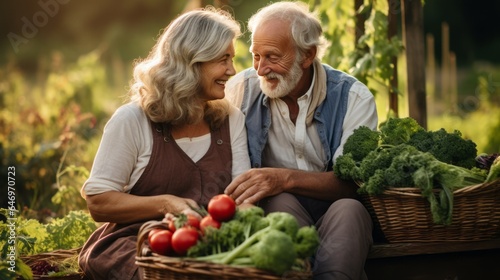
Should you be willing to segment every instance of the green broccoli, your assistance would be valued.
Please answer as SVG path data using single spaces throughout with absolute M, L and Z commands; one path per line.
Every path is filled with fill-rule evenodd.
M 242 210 L 237 210 L 234 216 L 230 221 L 222 223 L 220 229 L 211 228 L 207 228 L 205 233 L 200 242 L 189 249 L 187 255 L 192 257 L 217 254 L 231 250 L 239 245 L 255 232 L 270 225 L 268 219 L 264 219 L 264 210 L 259 207 L 252 207 Z
M 434 222 L 438 224 L 447 224 L 451 223 L 451 215 L 453 207 L 453 191 L 460 188 L 481 183 L 485 180 L 484 174 L 473 170 L 442 162 L 436 159 L 432 154 L 416 150 L 414 147 L 405 144 L 399 145 L 407 148 L 408 150 L 402 152 L 394 157 L 393 161 L 390 167 L 384 171 L 384 176 L 388 182 L 392 182 L 397 185 L 408 186 L 413 181 L 413 186 L 420 188 L 422 196 L 428 199 L 430 204 Z M 435 196 L 435 189 L 439 190 L 439 200 Z M 411 181 L 408 179 L 411 175 Z
M 307 258 L 315 254 L 320 242 L 319 236 L 314 226 L 304 226 L 299 229 L 294 240 L 294 247 L 298 258 Z
M 412 157 L 414 155 L 420 154 L 420 152 L 416 149 L 411 146 L 407 146 L 404 144 L 398 145 L 398 154 L 394 154 L 390 166 L 384 170 L 384 174 L 385 182 L 387 186 L 396 187 L 414 187 L 413 173 L 422 167 L 422 162 L 414 161 Z
M 290 214 L 283 212 L 274 212 L 261 219 L 267 220 L 266 226 L 253 233 L 240 244 L 231 250 L 217 254 L 195 257 L 195 259 L 223 264 L 244 265 L 251 265 L 257 268 L 271 271 L 277 274 L 282 274 L 291 269 L 297 259 L 298 253 L 295 251 L 296 245 L 293 240 L 300 240 L 304 243 L 299 256 L 303 256 L 308 252 L 314 252 L 314 242 L 310 241 L 315 238 L 312 236 L 307 236 L 307 234 L 317 234 L 315 229 L 312 231 L 300 230 L 296 218 Z M 308 249 L 304 240 L 309 240 L 309 247 Z M 251 223 L 263 225 L 265 223 L 254 223 L 255 221 Z
M 354 159 L 352 153 L 348 153 L 338 156 L 333 167 L 333 170 L 337 177 L 338 177 L 343 180 L 351 180 L 357 178 L 361 175 L 358 174 L 359 169 L 357 165 L 358 164 Z
M 463 187 L 483 183 L 486 178 L 486 173 L 477 168 L 469 169 L 440 161 L 430 153 L 420 151 L 416 148 L 407 144 L 402 144 L 395 146 L 385 145 L 380 147 L 376 150 L 369 153 L 363 160 L 359 166 L 359 174 L 362 174 L 361 179 L 363 183 L 358 191 L 360 193 L 375 195 L 383 193 L 385 189 L 393 187 L 416 187 L 420 188 L 423 197 L 427 198 L 430 204 L 434 222 L 438 224 L 449 224 L 451 221 L 451 216 L 453 205 L 453 191 Z M 438 199 L 435 195 L 436 189 L 438 193 Z
M 420 126 L 416 120 L 410 117 L 402 118 L 396 118 L 392 117 L 387 119 L 384 123 L 380 124 L 379 128 L 381 135 L 381 144 L 396 145 L 402 144 L 408 142 L 414 133 L 426 130 L 421 126 Z
M 382 194 L 385 189 L 387 185 L 387 181 L 385 179 L 385 175 L 383 170 L 381 169 L 377 169 L 369 179 L 364 183 L 361 186 L 358 190 L 358 193 L 362 194 L 366 194 L 375 195 Z
M 375 174 L 376 170 L 389 168 L 394 158 L 395 157 L 400 154 L 404 151 L 410 151 L 408 150 L 416 151 L 416 148 L 403 144 L 394 146 L 390 145 L 383 145 L 368 154 L 361 162 L 359 168 L 359 172 L 360 176 L 358 179 L 364 182 L 366 182 Z
M 251 266 L 276 273 L 276 274 L 281 275 L 290 270 L 297 260 L 297 254 L 293 249 L 294 244 L 290 236 L 283 232 L 273 229 L 272 229 L 256 243 L 248 248 L 237 258 L 232 261 L 231 264 L 241 266 Z
M 241 222 L 244 226 L 244 235 L 245 239 L 257 231 L 266 227 L 269 225 L 269 219 L 262 219 L 265 215 L 263 208 L 258 207 L 252 207 L 245 209 L 236 211 L 236 212 L 233 218 L 230 222 L 237 221 Z
M 249 248 L 249 256 L 256 268 L 271 271 L 279 275 L 281 275 L 287 271 L 289 271 L 295 262 L 297 257 L 297 255 L 294 249 L 294 244 L 290 236 L 283 232 L 273 229 L 263 236 L 260 241 Z
M 413 134 L 407 143 L 415 147 L 419 150 L 424 152 L 428 152 L 435 156 L 439 160 L 446 163 L 470 169 L 476 165 L 477 150 L 476 145 L 472 140 L 464 139 L 460 131 L 456 130 L 450 133 L 443 128 L 435 131 L 419 131 Z
M 289 213 L 283 212 L 272 212 L 265 217 L 269 222 L 268 226 L 256 232 L 248 238 L 242 243 L 231 251 L 220 262 L 224 264 L 229 264 L 232 260 L 236 258 L 249 247 L 260 240 L 264 236 L 271 230 L 278 230 L 287 234 L 294 239 L 299 227 L 298 223 L 295 217 Z
M 361 126 L 354 130 L 352 134 L 347 138 L 343 148 L 343 154 L 351 153 L 354 160 L 356 161 L 360 161 L 371 151 L 376 149 L 379 145 L 380 136 L 380 132 L 372 130 L 366 126 Z

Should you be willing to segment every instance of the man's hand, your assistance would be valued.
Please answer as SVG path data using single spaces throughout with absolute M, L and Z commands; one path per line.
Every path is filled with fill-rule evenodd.
M 238 205 L 245 203 L 255 204 L 264 198 L 286 192 L 321 200 L 327 200 L 334 201 L 343 198 L 356 198 L 358 186 L 354 182 L 341 180 L 332 171 L 324 172 L 311 172 L 292 169 L 278 168 L 260 168 L 258 169 L 251 169 L 235 178 L 226 189 L 225 193 L 229 195 L 235 200 Z
M 288 180 L 288 174 L 287 169 L 271 168 L 260 168 L 258 169 L 251 169 L 235 178 L 228 186 L 225 191 L 225 193 L 235 199 L 236 204 L 248 203 L 253 204 L 266 197 L 275 195 L 285 191 Z

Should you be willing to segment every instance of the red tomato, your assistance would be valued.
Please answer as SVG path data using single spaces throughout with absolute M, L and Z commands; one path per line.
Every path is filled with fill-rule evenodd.
M 221 194 L 215 196 L 210 200 L 207 208 L 209 214 L 217 221 L 222 222 L 229 220 L 234 216 L 236 209 L 236 204 L 234 200 L 229 196 L 225 194 Z
M 173 234 L 168 230 L 162 229 L 158 231 L 149 236 L 149 244 L 152 251 L 158 254 L 162 255 L 166 255 L 172 252 L 172 242 Z
M 153 234 L 162 230 L 161 228 L 154 228 L 156 229 L 152 229 L 148 234 L 148 239 L 150 239 Z
M 175 252 L 180 255 L 185 255 L 190 247 L 195 246 L 199 238 L 199 236 L 198 232 L 195 228 L 189 227 L 184 227 L 179 229 L 178 229 L 173 233 L 172 238 L 172 246 Z
M 184 226 L 190 226 L 195 228 L 198 229 L 200 228 L 200 220 L 195 216 L 191 214 L 187 214 L 187 220 Z
M 176 231 L 175 220 L 173 219 L 169 221 L 168 226 L 169 230 L 173 233 Z
M 205 228 L 209 227 L 220 228 L 221 224 L 222 223 L 214 219 L 213 218 L 211 215 L 206 215 L 208 216 L 203 217 L 200 222 L 200 229 L 204 234 Z
M 168 226 L 168 227 L 170 231 L 175 232 L 177 228 L 186 227 L 193 227 L 197 229 L 199 229 L 200 224 L 200 220 L 195 215 L 189 214 L 181 214 L 181 215 L 169 221 Z

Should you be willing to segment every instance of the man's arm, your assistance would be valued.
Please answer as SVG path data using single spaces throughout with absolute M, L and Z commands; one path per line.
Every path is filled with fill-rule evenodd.
M 260 168 L 258 169 L 252 169 L 238 176 L 226 189 L 225 193 L 229 195 L 235 199 L 237 204 L 245 203 L 249 203 L 253 204 L 266 197 L 276 195 L 283 192 L 287 192 L 323 200 L 329 200 L 333 201 L 342 198 L 350 197 L 352 198 L 356 197 L 357 186 L 353 182 L 340 180 L 333 172 L 311 172 L 291 169 L 279 168 Z

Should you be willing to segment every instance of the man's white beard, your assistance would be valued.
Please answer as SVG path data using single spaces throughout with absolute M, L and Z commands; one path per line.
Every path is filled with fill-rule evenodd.
M 283 75 L 272 72 L 264 76 L 259 76 L 260 83 L 260 87 L 264 94 L 271 98 L 280 98 L 285 96 L 289 94 L 297 85 L 303 73 L 300 64 L 299 60 L 297 59 L 292 66 L 289 73 Z M 274 86 L 266 79 L 277 79 L 278 82 L 275 88 L 271 88 Z

